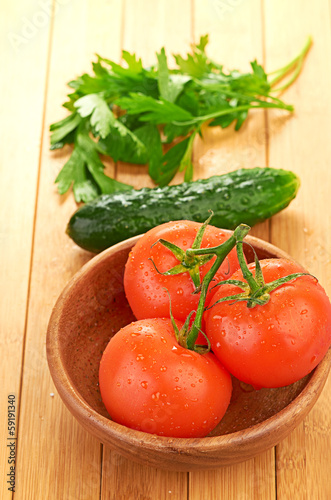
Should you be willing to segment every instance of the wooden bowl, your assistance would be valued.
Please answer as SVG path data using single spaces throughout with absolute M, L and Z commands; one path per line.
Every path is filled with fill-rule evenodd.
M 233 378 L 233 393 L 230 405 L 223 419 L 210 435 L 204 438 L 167 438 L 129 429 L 111 420 L 101 400 L 98 383 L 99 364 L 103 351 L 109 340 L 120 328 L 134 320 L 123 290 L 123 272 L 129 251 L 140 237 L 134 237 L 110 248 L 91 259 L 72 279 L 60 295 L 50 318 L 47 335 L 47 355 L 50 371 L 57 389 L 67 407 L 85 429 L 106 445 L 128 458 L 151 466 L 173 470 L 209 469 L 241 462 L 251 458 L 277 444 L 291 432 L 309 412 L 318 398 L 326 381 L 331 363 L 331 349 L 315 370 L 303 379 L 287 387 L 276 389 L 264 389 L 257 391 Z M 247 236 L 246 241 L 252 244 L 260 258 L 277 257 L 290 258 L 287 254 L 270 244 L 256 238 Z M 247 253 L 247 260 L 252 261 L 252 253 Z

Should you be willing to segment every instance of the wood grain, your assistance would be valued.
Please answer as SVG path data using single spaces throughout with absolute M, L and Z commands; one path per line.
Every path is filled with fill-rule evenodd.
M 142 58 L 143 64 L 147 66 L 156 63 L 156 53 L 165 46 L 169 66 L 174 67 L 173 53 L 185 53 L 189 51 L 192 41 L 192 17 L 191 0 L 183 0 L 179 2 L 175 0 L 160 0 L 156 2 L 152 0 L 128 0 L 125 4 L 123 40 L 123 49 L 135 53 Z M 148 175 L 148 168 L 144 166 L 136 166 L 118 162 L 116 173 L 117 178 L 122 182 L 131 184 L 137 189 L 147 186 L 152 188 L 154 184 Z M 183 178 L 179 174 L 173 182 L 178 182 Z M 145 17 L 148 11 L 148 18 Z
M 111 49 L 120 54 L 120 27 L 121 5 L 118 1 L 109 3 L 90 1 L 83 2 L 73 1 L 59 7 L 54 19 L 54 28 L 48 81 L 44 139 L 41 151 L 41 172 L 32 268 L 30 301 L 29 308 L 23 382 L 18 468 L 19 486 L 15 498 L 30 499 L 42 498 L 55 499 L 64 498 L 70 500 L 100 498 L 101 444 L 87 434 L 68 413 L 57 395 L 50 377 L 45 355 L 45 336 L 48 320 L 56 298 L 67 281 L 91 255 L 78 249 L 65 234 L 65 225 L 76 206 L 71 195 L 60 200 L 54 185 L 56 174 L 65 161 L 68 152 L 53 153 L 49 151 L 49 137 L 48 128 L 49 124 L 67 115 L 60 107 L 68 90 L 64 84 L 76 75 L 89 70 L 95 52 Z M 112 33 L 112 39 L 97 30 L 96 12 L 108 22 L 107 27 Z
M 272 221 L 272 242 L 280 246 L 309 269 L 320 281 L 330 296 L 331 288 L 331 233 L 331 213 L 328 203 L 331 187 L 330 166 L 327 160 L 331 153 L 329 126 L 331 115 L 331 101 L 327 96 L 331 85 L 331 59 L 325 57 L 325 52 L 331 49 L 329 7 L 328 2 L 322 1 L 314 6 L 305 2 L 295 1 L 286 4 L 272 1 L 265 3 L 266 58 L 268 70 L 282 64 L 282 59 L 286 52 L 291 59 L 291 52 L 299 51 L 308 35 L 313 37 L 314 43 L 301 76 L 297 81 L 282 97 L 293 104 L 296 110 L 293 117 L 282 127 L 275 126 L 270 136 L 270 164 L 285 168 L 290 168 L 300 176 L 302 183 L 298 197 L 286 212 L 278 214 Z M 330 378 L 316 406 L 301 426 L 277 447 L 277 495 L 280 500 L 294 498 L 307 500 L 313 498 L 325 500 L 331 497 L 331 484 L 329 476 L 331 451 Z M 281 123 L 283 118 L 278 114 L 275 121 Z M 320 70 L 323 74 L 322 79 L 318 74 Z M 316 435 L 320 435 L 319 445 Z
M 195 0 L 194 34 L 196 39 L 203 34 L 210 33 L 210 45 L 207 52 L 211 57 L 220 62 L 228 69 L 238 68 L 243 71 L 249 70 L 249 62 L 256 58 L 263 63 L 263 20 L 260 1 L 242 2 L 209 2 L 207 8 L 205 2 Z M 194 151 L 195 175 L 201 177 L 224 173 L 235 169 L 266 165 L 267 140 L 266 117 L 262 111 L 253 114 L 237 133 L 232 126 L 224 130 L 217 128 L 206 131 L 204 141 L 197 139 Z M 236 465 L 208 474 L 209 482 L 204 473 L 190 472 L 190 499 L 202 498 L 201 494 L 208 483 L 208 498 L 259 499 L 275 499 L 274 452 L 271 450 L 262 456 L 243 464 Z M 269 240 L 269 221 L 255 227 L 252 232 L 253 235 Z M 262 467 L 265 472 L 265 481 L 262 489 L 258 490 L 253 486 L 259 483 L 252 480 Z M 249 475 L 251 481 L 246 481 Z
M 29 6 L 20 1 L 1 8 L 5 10 L 0 17 L 0 28 L 2 48 L 1 59 L 2 75 L 0 79 L 1 110 L 0 129 L 1 142 L 0 155 L 0 195 L 1 199 L 0 222 L 0 252 L 1 256 L 0 277 L 0 372 L 1 386 L 0 419 L 0 475 L 2 479 L 0 487 L 0 497 L 4 499 L 11 498 L 12 494 L 7 483 L 10 464 L 8 464 L 9 441 L 7 413 L 8 409 L 7 398 L 8 394 L 14 394 L 16 401 L 16 430 L 18 425 L 21 372 L 24 345 L 26 312 L 29 292 L 30 267 L 39 163 L 40 143 L 42 128 L 49 28 L 49 19 L 46 19 L 43 29 L 38 29 L 34 24 L 34 16 L 39 7 L 37 1 L 32 1 Z M 31 60 L 35 65 L 34 71 L 30 71 Z M 16 16 L 19 9 L 22 17 Z
M 258 458 L 250 460 L 234 466 L 223 467 L 213 471 L 203 472 L 199 472 L 191 474 L 190 483 L 190 500 L 219 500 L 229 498 L 239 500 L 246 500 L 247 498 L 262 499 L 275 499 L 274 474 L 274 470 L 270 467 L 270 463 L 273 459 L 273 450 L 262 453 Z
M 152 0 L 127 0 L 125 6 L 123 24 L 124 28 L 122 36 L 122 49 L 134 52 L 142 59 L 144 65 L 156 64 L 156 52 L 164 46 L 168 57 L 169 64 L 171 64 L 171 54 L 175 52 L 188 51 L 191 40 L 191 25 L 192 19 L 191 2 L 187 0 L 180 2 L 175 0 L 167 1 L 163 0 L 156 2 Z M 178 500 L 187 497 L 187 473 L 167 472 L 140 465 L 118 455 L 107 447 L 104 447 L 102 479 L 102 499 L 127 500 L 141 498 L 145 500 L 166 499 Z M 129 165 L 119 162 L 116 171 L 116 179 L 131 184 L 138 188 L 145 186 L 153 186 L 146 167 Z M 128 482 L 126 477 L 135 477 L 135 482 Z
M 22 375 L 18 444 L 16 499 L 63 499 L 67 500 L 144 499 L 279 499 L 328 500 L 331 496 L 329 469 L 331 442 L 331 416 L 330 379 L 313 410 L 299 427 L 277 447 L 275 464 L 273 449 L 244 464 L 215 471 L 190 474 L 167 473 L 137 465 L 104 448 L 79 426 L 62 404 L 50 378 L 45 355 L 45 333 L 52 306 L 66 282 L 91 256 L 70 242 L 64 233 L 65 224 L 76 206 L 71 194 L 59 198 L 53 180 L 69 155 L 69 148 L 57 153 L 49 153 L 48 125 L 66 115 L 61 105 L 68 90 L 65 83 L 90 68 L 95 52 L 120 60 L 122 48 L 136 51 L 146 64 L 153 61 L 155 52 L 164 44 L 168 52 L 185 52 L 191 41 L 206 33 L 210 34 L 210 55 L 230 66 L 246 70 L 249 61 L 257 57 L 270 71 L 287 62 L 300 48 L 309 33 L 314 36 L 314 45 L 298 81 L 282 97 L 295 104 L 296 112 L 291 118 L 277 112 L 255 113 L 240 132 L 209 130 L 204 142 L 197 139 L 194 151 L 195 177 L 203 177 L 244 166 L 267 165 L 292 169 L 301 176 L 302 183 L 298 197 L 287 210 L 253 229 L 253 234 L 271 240 L 309 268 L 331 295 L 330 217 L 329 196 L 331 186 L 329 129 L 331 110 L 331 55 L 330 4 L 327 0 L 280 2 L 273 0 L 186 0 L 182 2 L 141 0 L 59 0 L 19 2 L 3 2 L 0 21 L 2 76 L 0 80 L 1 108 L 0 188 L 1 192 L 0 231 L 0 342 L 2 393 L 0 405 L 0 477 L 8 472 L 6 438 L 7 392 L 19 394 Z M 151 184 L 145 168 L 109 163 L 106 171 L 138 187 Z M 0 495 L 4 500 L 12 496 L 2 481 Z M 51 30 L 51 4 L 54 12 L 54 30 Z

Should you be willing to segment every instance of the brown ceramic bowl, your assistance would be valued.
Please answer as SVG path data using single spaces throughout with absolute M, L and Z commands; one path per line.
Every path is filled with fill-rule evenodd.
M 209 469 L 240 462 L 251 458 L 277 444 L 291 432 L 309 412 L 315 403 L 326 381 L 331 363 L 331 350 L 313 372 L 293 385 L 277 389 L 264 389 L 256 391 L 234 379 L 231 403 L 222 421 L 210 435 L 204 438 L 192 439 L 160 437 L 127 428 L 112 421 L 102 402 L 98 385 L 98 369 L 102 353 L 111 336 L 134 319 L 124 294 L 122 282 L 124 267 L 129 251 L 139 237 L 135 237 L 109 248 L 90 260 L 72 279 L 61 294 L 54 308 L 49 324 L 47 336 L 47 354 L 49 366 L 54 382 L 61 397 L 68 408 L 84 428 L 103 443 L 130 459 L 159 468 L 179 470 Z M 272 245 L 253 237 L 247 237 L 246 241 L 252 244 L 260 258 L 289 256 Z M 247 254 L 248 261 L 252 260 L 252 255 Z

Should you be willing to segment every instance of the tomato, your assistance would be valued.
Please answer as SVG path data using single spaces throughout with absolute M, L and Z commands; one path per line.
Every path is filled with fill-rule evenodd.
M 270 293 L 270 301 L 264 305 L 256 305 L 252 308 L 248 308 L 246 303 L 232 300 L 216 304 L 214 303 L 223 297 L 239 293 L 242 291 L 239 287 L 227 284 L 219 287 L 212 300 L 213 307 L 205 313 L 206 331 L 211 343 L 212 350 L 226 368 L 239 380 L 258 387 L 278 387 L 291 384 L 311 372 L 323 358 L 331 343 L 331 305 L 326 293 L 313 276 L 302 276 L 294 280 L 282 285 Z M 284 259 L 267 259 L 260 262 L 265 281 L 267 283 L 290 274 L 304 271 L 301 267 L 294 263 Z M 244 281 L 239 270 L 230 278 Z M 254 271 L 255 265 L 250 264 L 249 269 Z
M 180 437 L 201 437 L 207 435 L 222 418 L 229 404 L 232 390 L 231 377 L 212 353 L 200 354 L 182 347 L 177 343 L 170 318 L 153 318 L 134 322 L 121 329 L 110 341 L 105 350 L 100 363 L 99 378 L 102 399 L 112 419 L 116 422 L 134 429 L 163 436 Z
M 170 242 L 185 250 L 191 248 L 198 231 L 203 224 L 190 221 L 178 221 L 163 224 L 149 231 L 142 237 L 131 251 L 126 265 L 124 277 L 124 286 L 127 299 L 136 318 L 143 319 L 157 317 L 169 317 L 169 298 L 167 289 L 170 295 L 172 312 L 174 317 L 179 320 L 184 321 L 190 312 L 197 309 L 200 294 L 193 294 L 195 287 L 188 272 L 172 276 L 164 276 L 155 269 L 153 262 L 160 272 L 165 272 L 179 264 L 179 262 L 170 250 L 157 241 L 161 238 Z M 201 248 L 212 247 L 219 245 L 229 238 L 229 234 L 213 226 L 207 226 L 201 244 Z M 228 277 L 239 267 L 239 265 L 235 249 L 230 252 L 217 273 L 215 279 L 219 281 Z M 215 259 L 215 257 L 207 263 L 200 267 L 200 280 L 207 273 Z M 206 305 L 211 300 L 211 292 L 206 301 Z

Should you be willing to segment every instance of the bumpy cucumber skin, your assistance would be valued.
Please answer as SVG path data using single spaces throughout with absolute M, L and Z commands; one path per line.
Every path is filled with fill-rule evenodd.
M 67 234 L 81 247 L 89 251 L 97 253 L 123 240 L 145 232 L 154 227 L 165 222 L 177 220 L 191 220 L 203 222 L 210 216 L 209 209 L 215 213 L 210 224 L 225 229 L 233 229 L 241 222 L 252 226 L 269 218 L 289 205 L 297 193 L 300 183 L 299 179 L 293 172 L 279 169 L 257 167 L 250 169 L 241 169 L 225 174 L 172 186 L 150 188 L 121 192 L 109 195 L 102 195 L 78 209 L 71 218 L 67 227 Z

